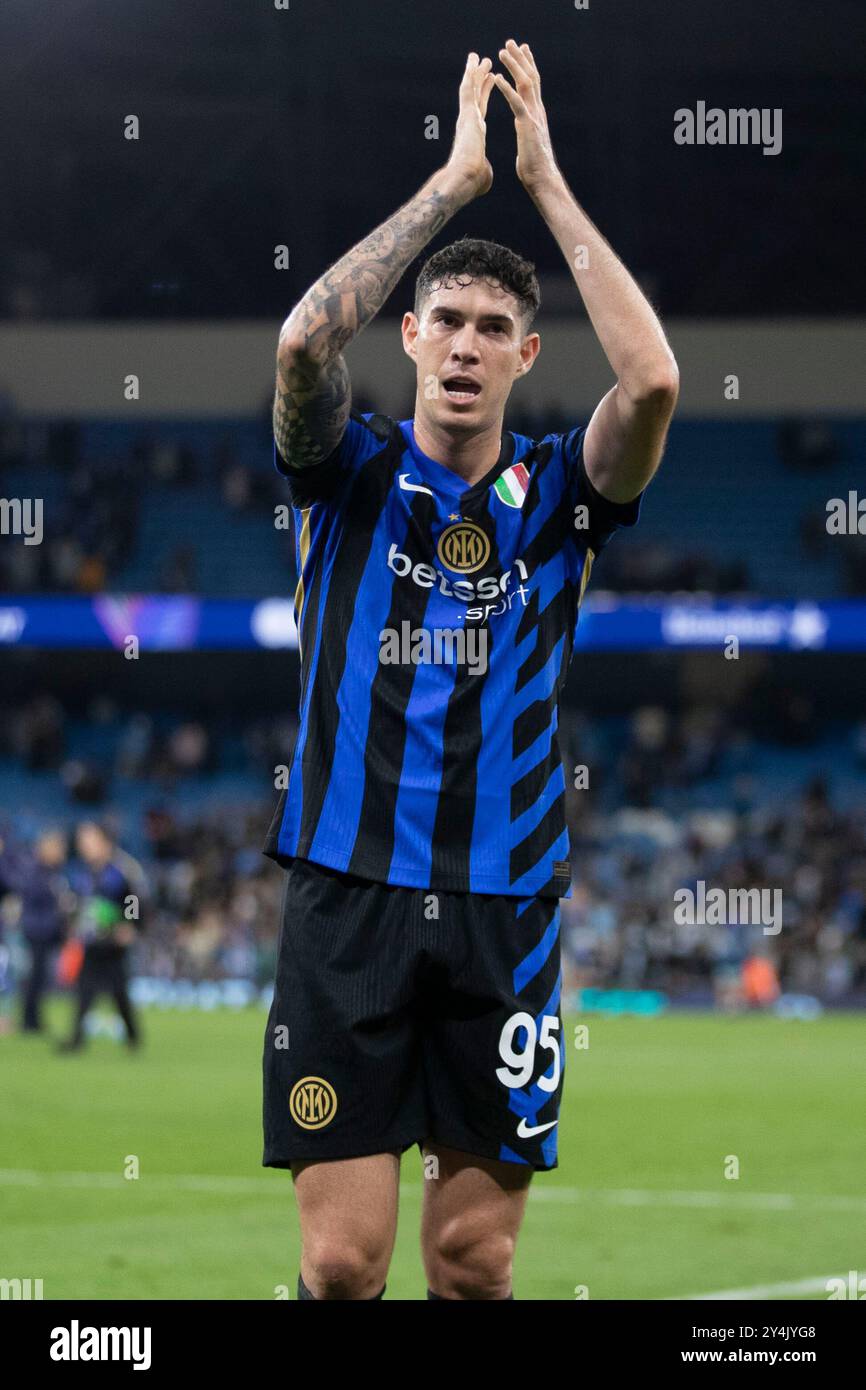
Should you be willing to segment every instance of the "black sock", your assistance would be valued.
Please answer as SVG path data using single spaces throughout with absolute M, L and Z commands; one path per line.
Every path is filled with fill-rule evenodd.
M 328 1300 L 317 1300 L 305 1284 L 301 1275 L 299 1273 L 298 1280 L 297 1297 L 299 1301 L 307 1300 L 316 1301 L 330 1301 Z M 382 1290 L 370 1300 L 354 1300 L 357 1301 L 376 1301 L 382 1299 L 387 1286 L 384 1284 Z
M 428 1288 L 427 1293 L 427 1300 L 444 1301 L 465 1301 L 463 1300 L 458 1300 L 448 1299 L 443 1296 L 437 1295 Z M 512 1291 L 504 1300 L 492 1300 L 495 1301 L 506 1301 L 513 1300 L 514 1296 Z

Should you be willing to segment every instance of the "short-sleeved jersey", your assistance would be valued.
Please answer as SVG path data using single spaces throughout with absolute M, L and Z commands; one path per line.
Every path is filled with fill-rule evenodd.
M 570 885 L 564 777 L 558 740 L 558 703 L 570 660 L 580 604 L 594 559 L 616 528 L 637 522 L 641 499 L 615 505 L 594 490 L 583 465 L 584 427 L 535 441 L 512 432 L 503 433 L 499 459 L 487 475 L 470 487 L 452 470 L 420 451 L 411 421 L 353 411 L 341 444 L 326 461 L 306 469 L 290 468 L 275 451 L 276 464 L 289 480 L 295 524 L 298 583 L 295 603 L 301 658 L 299 729 L 286 793 L 282 794 L 265 849 L 281 862 L 300 857 L 370 880 L 412 887 L 516 896 L 563 896 Z

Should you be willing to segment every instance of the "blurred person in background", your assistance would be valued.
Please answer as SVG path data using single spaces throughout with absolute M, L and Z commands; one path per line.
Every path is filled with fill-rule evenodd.
M 141 868 L 134 859 L 116 846 L 112 836 L 103 825 L 91 821 L 80 824 L 75 845 L 82 865 L 72 879 L 79 902 L 77 932 L 84 946 L 83 959 L 77 982 L 77 1011 L 72 1037 L 60 1047 L 65 1053 L 83 1048 L 86 1017 L 99 994 L 110 994 L 125 1025 L 128 1046 L 137 1047 L 141 1040 L 139 1024 L 128 993 L 127 957 L 138 931 L 143 881 Z
M 0 921 L 0 1037 L 9 1034 L 12 1030 L 10 1003 L 13 986 L 11 970 L 11 954 L 8 946 L 5 941 L 2 921 Z
M 13 978 L 11 966 L 11 952 L 9 947 L 3 911 L 3 900 L 8 890 L 3 878 L 2 864 L 0 866 L 0 1037 L 8 1034 L 12 1031 L 11 1008 L 11 1001 L 13 989 Z
M 29 955 L 29 967 L 22 983 L 22 1032 L 38 1032 L 42 1030 L 41 1002 L 50 982 L 51 959 L 65 938 L 72 899 L 67 880 L 63 872 L 67 856 L 67 839 L 60 830 L 48 829 L 40 835 L 33 850 L 19 850 L 11 845 L 0 843 L 0 897 L 13 893 L 20 902 L 19 928 Z

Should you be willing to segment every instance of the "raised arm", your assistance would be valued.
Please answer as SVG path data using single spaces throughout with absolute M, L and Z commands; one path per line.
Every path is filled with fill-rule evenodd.
M 517 173 L 557 241 L 569 265 L 599 341 L 618 381 L 599 403 L 586 430 L 583 453 L 587 474 L 599 492 L 613 502 L 628 502 L 638 495 L 651 479 L 660 463 L 667 429 L 677 401 L 679 382 L 677 365 L 655 312 L 623 264 L 574 198 L 554 158 L 540 87 L 540 75 L 529 47 L 510 40 L 499 56 L 514 78 L 514 87 L 499 73 L 493 77 L 514 113 L 518 148 Z M 577 260 L 577 248 L 585 248 L 585 259 Z
M 348 422 L 351 403 L 350 378 L 342 351 L 375 316 L 408 266 L 460 207 L 489 190 L 493 174 L 485 153 L 487 103 L 493 83 L 490 59 L 470 53 L 460 86 L 458 115 L 453 145 L 447 163 L 434 173 L 411 200 L 336 263 L 311 287 L 285 320 L 279 337 L 273 421 L 275 439 L 281 456 L 295 468 L 310 467 L 326 458 L 338 445 Z

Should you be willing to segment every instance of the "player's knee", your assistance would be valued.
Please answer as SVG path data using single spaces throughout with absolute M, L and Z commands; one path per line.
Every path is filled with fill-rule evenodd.
M 513 1235 L 500 1231 L 479 1232 L 476 1225 L 458 1217 L 444 1224 L 435 1243 L 432 1275 L 436 1286 L 434 1290 L 444 1297 L 467 1299 L 505 1299 L 511 1291 L 513 1258 L 516 1243 Z
M 382 1288 L 387 1270 L 387 1257 L 384 1249 L 378 1249 L 368 1242 L 355 1241 L 344 1236 L 334 1237 L 322 1237 L 304 1246 L 305 1281 L 316 1299 L 372 1299 Z

